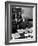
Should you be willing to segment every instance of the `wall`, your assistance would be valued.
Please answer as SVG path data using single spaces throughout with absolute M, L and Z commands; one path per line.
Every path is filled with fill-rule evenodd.
M 0 46 L 7 46 L 5 45 L 5 2 L 6 0 L 0 0 Z M 38 46 L 38 35 L 37 35 L 37 43 L 29 43 L 29 44 L 18 44 L 18 45 L 13 45 L 13 46 Z M 33 2 L 33 3 L 37 3 L 38 4 L 38 0 L 12 0 L 12 1 L 19 1 L 19 2 Z M 37 28 L 38 28 L 38 24 L 37 24 Z M 8 45 L 8 46 L 12 46 L 12 45 Z M 38 34 L 38 31 L 37 31 Z M 37 10 L 38 11 L 38 9 Z M 37 22 L 38 23 L 38 21 Z M 8 0 L 9 1 L 9 0 Z M 38 7 L 38 6 L 37 6 Z M 38 14 L 38 13 L 37 14 Z M 38 17 L 38 16 L 37 17 Z M 37 29 L 38 30 L 38 29 Z

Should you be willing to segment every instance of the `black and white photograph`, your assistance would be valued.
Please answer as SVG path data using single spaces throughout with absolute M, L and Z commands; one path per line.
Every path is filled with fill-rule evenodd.
M 5 20 L 6 20 L 5 23 L 5 29 L 6 27 L 5 34 L 5 43 L 8 44 L 13 43 L 11 44 L 18 43 L 25 43 L 36 42 L 37 40 L 37 36 L 36 32 L 37 34 L 36 26 L 37 28 L 36 24 L 37 18 L 36 20 L 37 12 L 37 4 L 35 3 L 25 3 L 21 2 L 23 3 L 19 2 L 6 2 L 5 5 L 5 12 L 6 10 L 5 17 L 6 15 Z

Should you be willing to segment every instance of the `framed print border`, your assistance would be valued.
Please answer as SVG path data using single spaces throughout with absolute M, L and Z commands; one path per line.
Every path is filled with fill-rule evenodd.
M 26 2 L 28 3 L 24 2 L 18 2 L 6 1 L 5 4 L 5 43 L 6 45 L 13 44 L 17 44 L 28 43 L 36 43 L 37 42 L 37 3 L 30 3 Z M 36 7 L 35 10 L 35 15 L 36 19 L 35 17 L 36 24 L 35 22 L 36 27 L 35 31 L 36 30 L 35 36 L 36 34 L 35 38 L 36 36 L 36 40 L 34 41 L 22 42 L 21 42 L 9 43 L 9 39 L 10 41 L 9 36 L 10 38 L 9 32 L 10 34 L 9 29 L 10 31 L 9 26 L 10 26 L 9 23 L 10 20 L 9 19 L 10 16 L 9 15 L 8 17 L 9 13 L 8 11 L 11 9 L 8 9 L 8 7 L 9 3 L 11 7 L 12 3 L 14 5 L 15 3 L 15 6 L 26 7 L 24 6 L 25 4 L 27 8 L 28 7 L 31 6 L 29 7 L 34 7 L 35 6 Z M 17 6 L 17 4 L 18 4 L 18 5 Z M 21 5 L 20 6 L 20 4 L 21 4 Z

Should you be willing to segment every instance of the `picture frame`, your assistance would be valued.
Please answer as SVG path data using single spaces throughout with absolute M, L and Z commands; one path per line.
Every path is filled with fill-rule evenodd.
M 5 2 L 5 43 L 7 46 L 8 44 L 22 44 L 22 43 L 34 43 L 37 42 L 37 3 L 28 3 L 28 2 L 12 2 L 12 1 L 7 1 Z M 32 16 L 31 16 L 33 20 L 33 33 L 32 34 L 34 35 L 33 37 L 35 38 L 30 39 L 29 38 L 28 39 L 26 38 L 26 39 L 23 39 L 21 40 L 21 39 L 18 40 L 19 39 L 11 40 L 12 38 L 11 36 L 13 34 L 11 30 L 12 30 L 11 20 L 12 21 L 11 16 L 12 15 L 12 10 L 11 10 L 12 8 L 20 8 L 24 10 L 24 9 L 28 9 L 28 10 L 24 11 L 25 13 L 23 15 L 26 13 L 26 11 L 28 11 L 29 10 L 30 12 L 31 10 L 29 10 L 29 9 L 32 9 Z M 12 42 L 9 41 L 11 40 Z M 17 10 L 20 11 L 20 10 Z M 29 18 L 27 17 L 27 18 Z M 22 12 L 23 12 L 23 11 Z M 25 34 L 26 35 L 26 34 Z M 17 42 L 16 42 L 17 41 Z

